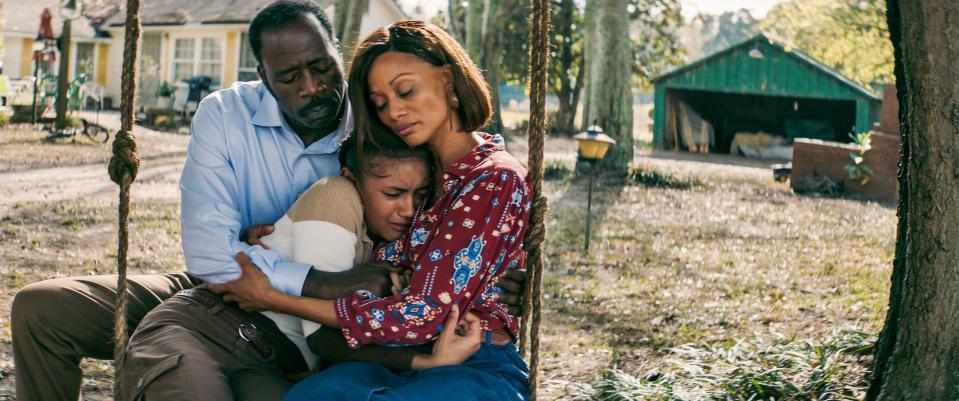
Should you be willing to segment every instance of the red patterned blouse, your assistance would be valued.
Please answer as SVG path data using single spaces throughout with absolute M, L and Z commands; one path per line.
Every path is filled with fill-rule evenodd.
M 463 311 L 471 311 L 480 317 L 483 330 L 507 329 L 516 339 L 518 332 L 518 320 L 508 313 L 506 306 L 492 298 L 498 278 L 508 269 L 525 269 L 525 252 L 522 245 L 531 210 L 530 191 L 526 181 L 527 171 L 517 160 L 504 150 L 502 137 L 483 134 L 486 141 L 473 149 L 444 172 L 442 194 L 430 208 L 417 213 L 407 234 L 396 241 L 379 246 L 374 252 L 373 259 L 414 268 L 408 288 L 396 295 L 380 298 L 364 290 L 336 301 L 336 311 L 344 336 L 351 347 L 369 344 L 421 344 L 431 341 L 441 330 L 447 314 L 454 303 Z

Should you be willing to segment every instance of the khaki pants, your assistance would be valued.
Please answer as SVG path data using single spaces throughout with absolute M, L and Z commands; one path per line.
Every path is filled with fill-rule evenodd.
M 113 332 L 117 276 L 90 276 L 47 280 L 24 287 L 14 297 L 11 314 L 11 327 L 16 376 L 17 399 L 21 401 L 77 401 L 79 397 L 82 374 L 79 364 L 82 358 L 113 359 Z M 176 292 L 196 285 L 185 273 L 176 274 L 131 276 L 128 281 L 129 301 L 126 320 L 128 333 L 132 332 L 144 315 Z
M 209 308 L 192 299 L 179 295 L 171 298 L 156 308 L 145 317 L 131 339 L 123 360 L 118 367 L 119 388 L 116 400 L 140 400 L 201 401 L 216 400 L 280 400 L 293 384 L 283 376 L 273 355 L 264 358 L 252 344 L 241 338 L 236 325 L 219 315 L 222 305 Z

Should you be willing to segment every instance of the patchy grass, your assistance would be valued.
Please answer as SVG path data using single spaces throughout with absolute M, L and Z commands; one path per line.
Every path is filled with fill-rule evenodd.
M 591 253 L 582 252 L 585 226 L 586 182 L 547 182 L 546 187 L 551 202 L 545 287 L 542 393 L 549 399 L 565 392 L 561 383 L 578 383 L 592 388 L 597 374 L 614 368 L 635 378 L 668 368 L 674 351 L 686 344 L 722 348 L 747 338 L 758 347 L 789 337 L 798 343 L 826 341 L 834 331 L 852 328 L 868 333 L 878 333 L 884 317 L 895 242 L 896 210 L 881 204 L 844 199 L 810 198 L 793 194 L 786 184 L 775 183 L 768 169 L 713 162 L 718 156 L 703 157 L 639 154 L 638 162 L 645 174 L 674 185 L 624 185 L 607 182 L 594 187 Z M 859 375 L 861 365 L 843 364 L 842 382 Z
M 779 356 L 807 364 L 817 346 L 829 347 L 834 335 L 850 327 L 867 334 L 879 332 L 884 315 L 895 240 L 895 210 L 886 206 L 846 199 L 812 198 L 794 195 L 785 184 L 774 183 L 768 170 L 752 165 L 735 165 L 736 159 L 640 153 L 636 165 L 667 182 L 702 184 L 653 186 L 598 180 L 594 189 L 591 252 L 582 252 L 587 188 L 585 180 L 571 178 L 547 182 L 544 188 L 550 198 L 541 354 L 541 398 L 554 399 L 578 384 L 592 397 L 597 378 L 607 377 L 610 388 L 634 388 L 614 383 L 653 382 L 678 389 L 682 380 L 695 380 L 683 367 L 716 366 L 708 380 L 731 380 L 766 371 L 749 369 L 776 363 Z M 13 396 L 13 371 L 9 329 L 9 305 L 16 290 L 29 283 L 53 277 L 114 273 L 116 246 L 116 201 L 112 195 L 51 201 L 42 198 L 13 202 L 0 199 L 0 317 L 0 399 Z M 136 200 L 133 206 L 130 258 L 132 274 L 179 271 L 184 268 L 179 244 L 178 201 L 159 197 Z M 22 154 L 28 141 L 39 141 L 41 133 L 13 133 L 0 130 L 0 164 L 16 159 L 33 169 L 51 165 Z M 84 400 L 109 400 L 112 375 L 109 362 L 85 361 Z M 829 382 L 844 386 L 859 386 L 863 358 L 855 354 L 824 353 L 836 369 Z M 43 145 L 42 157 L 86 169 L 103 169 L 102 165 L 85 166 L 83 153 L 98 152 L 93 145 Z M 138 183 L 136 195 L 176 191 L 176 169 L 158 171 L 157 176 Z M 548 158 L 570 167 L 575 156 L 575 142 L 547 141 Z M 169 141 L 140 146 L 148 152 L 182 152 L 185 141 L 172 135 Z M 526 152 L 522 145 L 510 144 L 512 152 Z M 158 161 L 148 158 L 142 164 L 155 167 Z M 703 398 L 676 394 L 686 400 Z
M 27 124 L 14 124 L 0 130 L 0 173 L 34 170 L 40 168 L 76 166 L 107 163 L 112 153 L 112 141 L 114 133 L 111 132 L 111 140 L 107 143 L 94 143 L 85 136 L 79 135 L 73 138 L 59 139 L 53 142 L 45 141 L 47 133 Z M 147 160 L 172 154 L 182 153 L 189 137 L 159 134 L 149 132 L 137 133 L 138 150 L 141 158 Z
M 871 352 L 875 337 L 862 331 L 850 330 L 835 334 L 821 342 L 799 341 L 794 338 L 778 338 L 768 345 L 752 341 L 738 341 L 729 346 L 714 346 L 707 344 L 685 344 L 669 350 L 664 367 L 633 374 L 614 368 L 604 371 L 591 384 L 563 382 L 556 383 L 565 386 L 557 399 L 569 401 L 616 400 L 661 400 L 665 401 L 704 400 L 784 400 L 807 401 L 830 400 L 858 400 L 863 397 L 868 384 L 865 378 L 864 360 Z

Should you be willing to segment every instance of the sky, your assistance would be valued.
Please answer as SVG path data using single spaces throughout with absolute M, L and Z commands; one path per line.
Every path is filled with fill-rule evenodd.
M 784 0 L 682 0 L 683 8 L 683 12 L 686 17 L 690 18 L 700 12 L 716 14 L 731 10 L 737 10 L 741 8 L 749 9 L 754 17 L 760 18 L 764 17 L 771 7 Z M 412 12 L 414 8 L 418 5 L 423 9 L 425 15 L 411 15 L 414 17 L 428 17 L 433 15 L 439 10 L 447 7 L 448 0 L 397 0 L 407 12 Z
M 711 14 L 720 14 L 725 11 L 736 10 L 743 8 L 748 9 L 755 18 L 764 18 L 770 8 L 783 0 L 682 0 L 683 15 L 689 18 L 700 12 Z

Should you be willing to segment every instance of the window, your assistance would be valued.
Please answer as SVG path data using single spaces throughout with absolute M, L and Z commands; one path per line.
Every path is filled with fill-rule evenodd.
M 201 52 L 199 60 L 199 75 L 211 76 L 213 85 L 219 85 L 222 81 L 221 77 L 222 57 L 222 46 L 219 40 L 212 38 L 203 38 L 201 42 Z
M 189 38 L 181 38 L 175 40 L 173 63 L 173 81 L 188 79 L 194 76 L 195 48 L 195 39 Z
M 257 63 L 250 46 L 248 34 L 245 32 L 240 35 L 240 52 L 238 74 L 237 80 L 242 81 L 256 81 L 260 79 L 256 69 Z
M 88 82 L 93 79 L 94 67 L 94 43 L 76 43 L 76 54 L 75 77 L 85 73 Z
M 212 85 L 217 86 L 222 82 L 222 60 L 223 52 L 222 40 L 215 38 L 177 38 L 174 43 L 173 72 L 173 80 L 177 81 L 191 78 L 198 75 L 210 76 Z
M 158 33 L 144 33 L 142 36 L 141 49 L 141 75 L 147 75 L 155 77 L 159 75 L 158 64 L 160 63 L 161 53 L 161 35 Z

